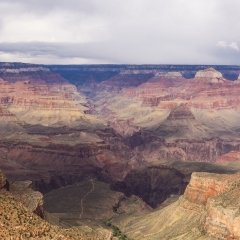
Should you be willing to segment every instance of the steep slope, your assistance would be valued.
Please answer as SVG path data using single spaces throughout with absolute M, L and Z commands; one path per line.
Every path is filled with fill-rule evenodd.
M 0 238 L 3 239 L 94 239 L 99 239 L 100 236 L 103 239 L 110 239 L 112 235 L 111 231 L 102 229 L 100 232 L 96 231 L 88 234 L 88 231 L 75 228 L 76 229 L 63 229 L 59 227 L 54 226 L 42 219 L 44 216 L 42 205 L 43 203 L 43 198 L 42 194 L 33 190 L 29 188 L 29 182 L 19 182 L 9 183 L 5 176 L 4 176 L 0 170 Z M 38 214 L 39 216 L 35 215 Z M 41 216 L 42 218 L 38 217 Z
M 135 239 L 192 239 L 240 239 L 239 226 L 240 222 L 239 207 L 239 173 L 232 175 L 224 175 L 204 173 L 193 173 L 191 180 L 183 196 L 179 198 L 179 200 L 163 208 L 158 209 L 153 212 L 143 216 L 135 217 L 128 216 L 113 220 L 113 224 L 117 225 L 131 237 Z
M 49 213 L 56 219 L 54 224 L 66 226 L 83 226 L 85 225 L 91 228 L 106 228 L 105 222 L 117 216 L 124 214 L 132 214 L 130 213 L 140 214 L 150 212 L 151 208 L 140 199 L 137 196 L 127 197 L 122 193 L 110 190 L 109 184 L 97 181 L 94 178 L 74 185 L 54 190 L 44 196 L 44 208 L 47 213 L 47 218 Z
M 181 105 L 172 109 L 167 119 L 158 126 L 153 128 L 152 131 L 153 129 L 155 135 L 160 136 L 168 140 L 173 140 L 181 138 L 190 139 L 198 139 L 211 136 L 213 134 L 211 129 L 209 127 L 205 126 L 200 122 L 196 120 L 196 119 L 190 110 L 188 106 Z
M 63 126 L 67 125 L 72 126 L 88 127 L 92 125 L 94 126 L 103 126 L 103 122 L 95 117 L 87 114 L 91 112 L 91 106 L 85 96 L 77 92 L 77 90 L 75 86 L 68 83 L 68 81 L 63 78 L 58 74 L 54 74 L 48 69 L 36 65 L 22 64 L 14 64 L 6 64 L 1 67 L 0 72 L 0 87 L 1 85 L 0 98 L 1 104 L 18 117 L 19 120 L 24 121 L 30 124 L 40 124 L 46 126 Z

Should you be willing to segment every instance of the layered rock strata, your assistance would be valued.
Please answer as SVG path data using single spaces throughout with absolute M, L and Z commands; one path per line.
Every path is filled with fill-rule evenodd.
M 239 173 L 231 175 L 227 175 L 204 173 L 193 173 L 189 184 L 183 196 L 179 198 L 179 200 L 161 209 L 155 211 L 147 216 L 143 216 L 133 219 L 130 217 L 123 220 L 118 219 L 114 219 L 113 222 L 123 229 L 131 237 L 138 239 L 222 239 L 240 239 L 239 224 L 240 224 L 239 205 L 239 192 L 240 187 Z

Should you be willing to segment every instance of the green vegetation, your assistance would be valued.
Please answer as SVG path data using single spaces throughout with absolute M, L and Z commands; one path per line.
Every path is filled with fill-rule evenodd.
M 121 240 L 129 240 L 131 239 L 127 238 L 127 236 L 121 232 L 121 231 L 117 226 L 113 225 L 108 221 L 106 222 L 105 223 L 105 224 L 113 229 L 113 236 L 117 237 Z

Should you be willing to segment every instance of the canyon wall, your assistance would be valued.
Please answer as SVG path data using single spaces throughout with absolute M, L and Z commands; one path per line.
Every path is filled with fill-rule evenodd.
M 240 69 L 235 66 L 203 66 L 151 65 L 147 66 L 121 65 L 41 66 L 32 64 L 10 63 L 0 63 L 0 104 L 0 129 L 2 134 L 0 140 L 0 165 L 7 176 L 13 180 L 33 180 L 35 187 L 43 192 L 79 181 L 93 176 L 102 181 L 111 182 L 122 181 L 131 171 L 148 166 L 155 162 L 161 165 L 171 160 L 213 163 L 238 163 L 238 158 L 230 153 L 240 151 L 239 122 L 240 112 L 239 103 L 240 83 L 238 78 Z M 162 169 L 158 174 L 161 175 L 166 170 Z M 136 191 L 135 187 L 131 191 Z M 168 195 L 174 191 L 169 191 Z
M 218 239 L 240 239 L 239 224 L 240 224 L 239 205 L 239 173 L 230 175 L 221 174 L 199 173 L 193 173 L 190 182 L 187 187 L 184 194 L 176 201 L 172 203 L 170 202 L 165 204 L 165 207 L 159 208 L 150 213 L 142 215 L 137 217 L 129 216 L 113 219 L 112 222 L 125 231 L 128 236 L 137 239 L 184 239 L 188 240 L 197 239 L 211 240 Z

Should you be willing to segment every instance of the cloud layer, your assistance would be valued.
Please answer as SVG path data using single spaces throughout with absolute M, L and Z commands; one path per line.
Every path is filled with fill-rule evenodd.
M 69 1 L 59 0 L 10 0 L 1 0 L 0 5 L 0 61 L 16 61 L 42 63 L 62 63 L 66 64 L 77 63 L 115 63 L 148 64 L 239 64 L 240 24 L 240 16 L 238 11 L 240 7 L 240 1 L 234 0 L 133 0 L 73 0 Z

